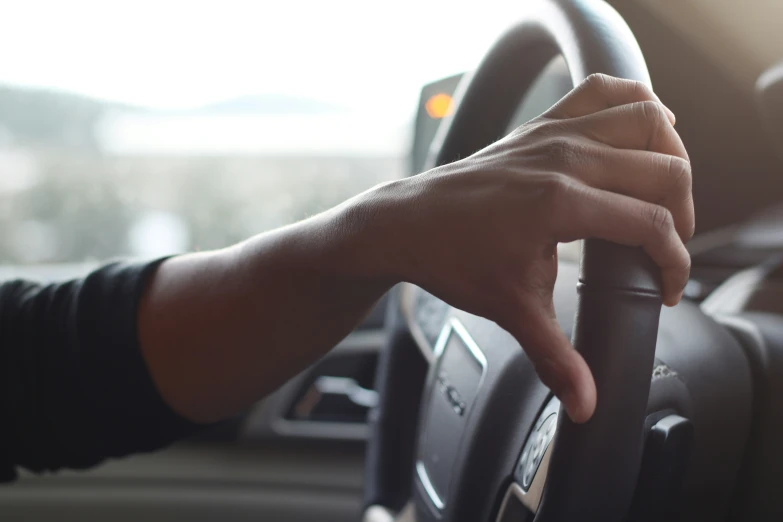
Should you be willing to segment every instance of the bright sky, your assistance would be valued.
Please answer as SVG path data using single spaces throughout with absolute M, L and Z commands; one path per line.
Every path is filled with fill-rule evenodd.
M 380 105 L 390 112 L 412 111 L 421 84 L 474 67 L 492 42 L 519 15 L 521 0 L 323 0 L 319 1 L 153 0 L 0 0 L 0 82 L 52 87 L 130 103 L 160 107 L 186 107 L 244 94 L 282 93 L 332 101 L 358 108 Z

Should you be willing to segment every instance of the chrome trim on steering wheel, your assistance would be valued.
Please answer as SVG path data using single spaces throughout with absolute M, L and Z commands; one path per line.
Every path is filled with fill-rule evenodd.
M 457 318 L 451 317 L 446 322 L 439 336 L 434 347 L 433 353 L 435 361 L 439 360 L 444 353 L 447 345 L 453 333 L 455 334 L 467 349 L 473 358 L 477 361 L 481 368 L 481 380 L 483 380 L 487 366 L 487 361 L 486 357 L 465 327 Z M 416 464 L 416 473 L 423 488 L 432 504 L 438 511 L 442 511 L 445 506 L 445 502 L 440 496 L 433 485 L 427 472 L 425 464 L 422 460 L 417 459 Z
M 435 358 L 438 359 L 442 354 L 449 339 L 452 332 L 456 333 L 482 368 L 485 371 L 487 364 L 487 360 L 484 354 L 478 346 L 462 323 L 456 318 L 453 317 L 448 320 L 441 333 L 434 349 Z
M 429 498 L 438 510 L 443 510 L 445 504 L 435 490 L 432 484 L 422 461 L 418 460 L 416 464 L 417 475 Z

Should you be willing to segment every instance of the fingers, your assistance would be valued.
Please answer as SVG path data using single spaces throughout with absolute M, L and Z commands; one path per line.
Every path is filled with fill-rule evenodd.
M 647 101 L 661 103 L 650 87 L 641 82 L 617 78 L 602 74 L 594 74 L 589 77 L 544 114 L 544 117 L 557 119 L 576 118 L 592 114 L 610 108 L 634 103 Z M 670 123 L 674 125 L 676 119 L 673 113 L 661 104 Z
M 692 184 L 691 166 L 689 162 L 676 156 L 644 151 L 616 149 L 598 144 L 573 142 L 569 151 L 560 154 L 561 165 L 556 166 L 562 171 L 571 171 L 573 177 L 592 187 L 663 205 L 671 211 L 678 234 L 683 241 L 689 240 L 694 233 L 695 221 L 693 202 L 691 190 Z
M 522 296 L 523 303 L 517 317 L 511 319 L 511 324 L 505 328 L 518 340 L 532 362 L 541 380 L 561 401 L 571 419 L 577 423 L 586 422 L 593 414 L 596 404 L 596 388 L 590 369 L 580 354 L 574 349 L 558 324 L 551 304 L 542 303 L 532 296 Z
M 644 150 L 672 155 L 687 160 L 689 159 L 683 142 L 669 121 L 662 105 L 655 102 L 645 101 L 616 107 L 592 114 L 571 122 L 576 126 L 579 132 L 600 142 L 616 148 Z
M 621 194 L 600 190 L 580 184 L 566 181 L 560 190 L 559 202 L 555 205 L 554 234 L 558 241 L 566 242 L 583 238 L 597 238 L 625 245 L 642 247 L 662 271 L 663 297 L 665 305 L 672 306 L 678 302 L 689 277 L 690 269 L 690 257 L 674 226 L 674 220 L 670 211 L 662 206 L 632 198 Z

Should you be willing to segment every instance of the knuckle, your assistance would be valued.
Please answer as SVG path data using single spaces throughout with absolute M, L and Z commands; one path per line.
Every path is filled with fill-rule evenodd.
M 683 192 L 682 196 L 687 196 L 690 192 L 692 185 L 692 175 L 691 164 L 687 160 L 674 156 L 668 156 L 666 168 L 668 177 L 670 181 L 672 189 L 676 191 Z
M 655 97 L 651 88 L 645 83 L 640 81 L 624 80 L 630 84 L 630 89 L 636 99 L 643 100 L 654 100 Z
M 646 123 L 651 126 L 657 127 L 664 123 L 668 119 L 664 110 L 660 103 L 650 100 L 636 102 L 634 105 L 638 117 L 642 119 Z
M 593 92 L 603 94 L 605 98 L 611 98 L 610 94 L 615 93 L 626 93 L 623 99 L 627 96 L 632 100 L 644 101 L 645 100 L 656 100 L 656 97 L 650 87 L 644 82 L 615 77 L 600 73 L 594 73 L 587 77 L 584 82 L 584 89 Z
M 656 101 L 647 101 L 637 102 L 633 104 L 632 109 L 636 117 L 639 121 L 647 140 L 646 150 L 656 150 L 662 134 L 666 132 L 666 123 L 668 120 L 667 116 L 661 104 Z
M 586 78 L 583 83 L 585 90 L 596 92 L 601 92 L 606 91 L 608 86 L 610 77 L 602 73 L 593 73 Z
M 653 205 L 649 207 L 647 219 L 651 229 L 657 236 L 662 237 L 670 234 L 673 227 L 673 217 L 670 211 L 665 207 L 658 205 Z
M 692 172 L 690 162 L 681 158 L 674 156 L 668 156 L 666 168 L 669 181 L 670 193 L 668 197 L 677 202 L 678 206 L 682 205 L 685 211 L 681 216 L 681 220 L 677 224 L 677 228 L 683 240 L 687 240 L 694 236 L 695 230 L 695 220 L 692 205 Z

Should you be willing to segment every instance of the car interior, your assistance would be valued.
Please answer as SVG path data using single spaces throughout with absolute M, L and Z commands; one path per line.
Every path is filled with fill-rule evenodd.
M 225 521 L 503 522 L 585 520 L 675 520 L 746 521 L 783 519 L 783 254 L 783 72 L 783 3 L 772 0 L 608 0 L 529 0 L 489 13 L 506 28 L 473 67 L 422 85 L 401 168 L 409 176 L 475 152 L 547 109 L 588 75 L 600 72 L 647 82 L 672 111 L 691 160 L 697 232 L 688 246 L 692 259 L 691 279 L 679 306 L 662 309 L 657 271 L 640 251 L 592 239 L 559 247 L 559 273 L 554 295 L 558 321 L 593 369 L 600 398 L 595 417 L 583 426 L 570 423 L 514 338 L 495 323 L 454 308 L 421 288 L 405 283 L 392 288 L 359 326 L 331 352 L 242 415 L 198 437 L 160 451 L 107 462 L 95 469 L 38 476 L 24 472 L 16 483 L 0 487 L 0 517 L 6 520 Z M 91 263 L 40 263 L 7 257 L 0 268 L 3 279 L 21 276 L 55 280 L 81 274 Z M 23 132 L 6 116 L 0 88 L 0 130 Z M 27 226 L 22 241 L 41 242 L 40 230 Z M 452 10 L 483 10 L 482 3 L 450 3 Z M 155 235 L 157 220 L 133 230 Z M 3 177 L 19 164 L 0 162 Z M 0 223 L 5 232 L 17 224 L 7 220 Z

